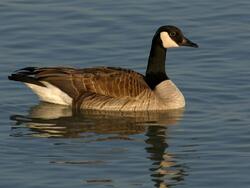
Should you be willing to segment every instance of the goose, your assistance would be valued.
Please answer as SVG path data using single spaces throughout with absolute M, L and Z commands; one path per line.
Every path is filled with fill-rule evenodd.
M 183 95 L 174 83 L 170 79 L 167 75 L 165 69 L 165 62 L 167 49 L 185 46 L 193 47 L 197 48 L 199 46 L 185 37 L 180 29 L 175 26 L 165 25 L 158 28 L 153 37 L 145 76 L 144 75 L 129 69 L 113 67 L 99 67 L 78 69 L 66 67 L 46 67 L 42 68 L 32 67 L 27 67 L 16 71 L 8 77 L 10 80 L 19 81 L 25 83 L 33 92 L 37 94 L 41 101 L 68 106 L 77 111 L 86 110 L 124 111 L 157 111 L 178 109 L 185 107 L 185 100 Z

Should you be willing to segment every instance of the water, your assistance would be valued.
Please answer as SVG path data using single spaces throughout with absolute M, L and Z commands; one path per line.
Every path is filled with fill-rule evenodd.
M 136 1 L 87 1 L 45 0 L 41 1 L 29 0 L 1 0 L 0 5 L 0 59 L 0 84 L 1 90 L 0 125 L 0 183 L 0 187 L 39 188 L 88 187 L 92 188 L 107 187 L 157 187 L 200 188 L 249 187 L 250 161 L 250 127 L 249 114 L 250 110 L 249 61 L 250 29 L 249 18 L 250 2 L 246 0 L 232 1 L 171 1 L 154 0 Z M 190 40 L 199 43 L 200 49 L 181 48 L 169 50 L 167 56 L 167 71 L 170 78 L 175 82 L 185 95 L 187 103 L 185 111 L 180 110 L 163 114 L 146 113 L 132 114 L 99 114 L 88 112 L 78 115 L 73 115 L 70 110 L 64 107 L 39 103 L 35 95 L 22 84 L 8 81 L 7 76 L 16 69 L 28 66 L 63 66 L 86 67 L 104 65 L 131 68 L 142 73 L 145 71 L 152 36 L 159 25 L 171 24 L 179 26 Z

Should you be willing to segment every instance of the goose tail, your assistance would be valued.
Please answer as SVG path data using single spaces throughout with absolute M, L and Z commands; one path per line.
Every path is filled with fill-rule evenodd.
M 20 69 L 16 71 L 9 76 L 8 77 L 9 80 L 17 81 L 22 82 L 29 84 L 32 84 L 37 85 L 42 87 L 46 87 L 45 85 L 36 78 L 35 79 L 35 75 L 37 72 L 38 68 L 36 67 L 25 67 L 27 68 Z

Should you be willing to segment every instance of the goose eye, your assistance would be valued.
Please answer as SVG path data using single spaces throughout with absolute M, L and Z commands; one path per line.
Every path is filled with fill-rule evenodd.
M 170 36 L 172 37 L 176 36 L 176 32 L 170 32 Z

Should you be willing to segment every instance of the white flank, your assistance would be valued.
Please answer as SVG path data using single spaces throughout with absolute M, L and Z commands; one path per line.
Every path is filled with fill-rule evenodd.
M 163 46 L 164 48 L 179 47 L 179 45 L 173 40 L 171 38 L 167 32 L 161 32 L 160 35 L 161 41 L 162 39 Z
M 58 88 L 51 84 L 47 82 L 43 81 L 40 81 L 47 87 L 44 87 L 32 84 L 26 83 L 27 86 L 32 89 L 33 92 L 37 94 L 41 101 L 57 104 L 64 105 L 72 105 L 72 98 L 69 96 L 64 92 Z

